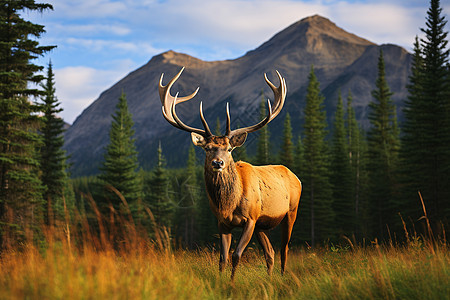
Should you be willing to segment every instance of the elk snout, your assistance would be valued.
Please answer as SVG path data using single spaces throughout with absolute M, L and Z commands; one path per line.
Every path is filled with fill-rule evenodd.
M 220 171 L 223 167 L 224 165 L 224 161 L 221 159 L 213 159 L 211 163 L 214 170 Z

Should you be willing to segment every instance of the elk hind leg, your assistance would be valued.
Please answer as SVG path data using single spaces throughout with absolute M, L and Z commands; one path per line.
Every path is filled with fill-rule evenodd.
M 274 265 L 274 251 L 270 241 L 265 231 L 260 230 L 256 230 L 256 234 L 258 241 L 262 247 L 264 252 L 266 262 L 267 266 L 267 271 L 269 275 L 271 275 Z
M 295 211 L 291 211 L 287 213 L 281 224 L 282 228 L 281 229 L 282 234 L 281 243 L 281 274 L 284 274 L 287 260 L 288 249 L 288 245 L 291 237 L 293 226 L 294 225 L 297 214 L 297 208 Z

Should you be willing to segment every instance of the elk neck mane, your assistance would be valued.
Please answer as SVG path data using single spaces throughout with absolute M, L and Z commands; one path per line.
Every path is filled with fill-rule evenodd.
M 210 167 L 205 165 L 205 181 L 208 194 L 212 201 L 220 211 L 224 211 L 233 210 L 237 204 L 239 200 L 239 196 L 242 191 L 242 189 L 235 163 L 233 161 L 221 172 L 214 172 Z

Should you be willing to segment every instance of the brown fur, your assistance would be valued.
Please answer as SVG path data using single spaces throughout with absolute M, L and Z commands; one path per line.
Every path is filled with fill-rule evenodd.
M 244 162 L 235 163 L 231 155 L 233 149 L 242 145 L 245 141 L 247 134 L 258 130 L 266 125 L 278 115 L 283 107 L 287 91 L 285 79 L 276 71 L 280 83 L 279 88 L 272 84 L 264 74 L 265 80 L 274 93 L 274 110 L 268 100 L 269 113 L 263 120 L 252 126 L 231 130 L 229 107 L 227 103 L 227 123 L 225 136 L 214 136 L 211 132 L 202 111 L 202 102 L 200 106 L 200 115 L 204 130 L 191 127 L 183 123 L 176 114 L 175 109 L 176 103 L 190 100 L 197 94 L 198 88 L 192 95 L 181 97 L 171 96 L 170 89 L 174 83 L 180 76 L 184 69 L 183 67 L 178 73 L 166 86 L 162 86 L 163 74 L 159 83 L 159 92 L 161 100 L 163 116 L 168 122 L 177 128 L 190 132 L 194 144 L 203 148 L 206 152 L 205 165 L 205 182 L 211 208 L 218 220 L 219 231 L 221 240 L 221 250 L 219 266 L 219 270 L 223 270 L 227 262 L 232 238 L 231 229 L 237 226 L 243 227 L 242 235 L 232 257 L 232 277 L 233 279 L 241 256 L 254 233 L 263 248 L 269 275 L 272 271 L 274 262 L 274 251 L 265 231 L 281 224 L 282 228 L 281 263 L 281 273 L 285 270 L 288 249 L 288 245 L 297 213 L 302 188 L 301 183 L 293 173 L 283 166 L 253 166 Z
M 205 166 L 205 180 L 207 192 L 212 206 L 217 208 L 218 212 L 223 215 L 228 215 L 232 213 L 235 208 L 237 204 L 239 192 L 241 189 L 240 183 L 237 176 L 236 169 L 234 163 L 233 164 L 229 164 L 227 169 L 219 173 L 213 171 L 209 168 Z
M 282 223 L 282 272 L 284 272 L 286 262 L 288 245 L 293 225 L 295 221 L 301 193 L 301 183 L 295 175 L 285 167 L 272 165 L 266 166 L 256 166 L 240 161 L 235 163 L 229 150 L 233 147 L 227 137 L 221 137 L 213 136 L 195 144 L 204 148 L 206 153 L 204 174 L 207 193 L 210 201 L 211 208 L 218 220 L 222 243 L 222 249 L 220 265 L 220 269 L 223 269 L 228 257 L 228 252 L 231 241 L 230 231 L 234 226 L 244 227 L 244 231 L 240 241 L 233 255 L 233 267 L 232 276 L 234 276 L 239 260 L 253 233 L 255 231 L 265 253 L 269 274 L 273 267 L 273 249 L 264 231 L 269 230 Z M 224 167 L 219 171 L 213 167 L 212 161 L 224 161 Z

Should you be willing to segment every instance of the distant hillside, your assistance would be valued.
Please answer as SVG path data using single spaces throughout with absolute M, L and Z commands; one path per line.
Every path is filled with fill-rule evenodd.
M 135 123 L 136 137 L 141 165 L 145 168 L 150 168 L 154 162 L 157 144 L 161 141 L 165 157 L 169 166 L 183 166 L 191 140 L 188 133 L 175 129 L 162 118 L 157 87 L 160 76 L 164 73 L 164 84 L 178 72 L 183 65 L 187 68 L 172 90 L 186 96 L 200 86 L 200 91 L 194 100 L 178 105 L 177 112 L 186 123 L 201 127 L 198 111 L 200 100 L 203 101 L 205 115 L 211 126 L 215 126 L 217 117 L 225 124 L 225 103 L 229 101 L 233 125 L 238 123 L 242 126 L 256 122 L 259 116 L 259 106 L 262 90 L 266 98 L 273 98 L 271 91 L 264 81 L 263 74 L 267 72 L 270 80 L 279 85 L 274 71 L 278 70 L 286 79 L 288 90 L 286 104 L 281 114 L 269 126 L 272 141 L 276 146 L 279 142 L 285 113 L 290 112 L 295 137 L 300 133 L 303 120 L 307 79 L 312 64 L 325 97 L 328 118 L 332 118 L 339 89 L 345 101 L 348 90 L 352 92 L 358 120 L 367 128 L 368 103 L 373 100 L 371 96 L 377 74 L 377 61 L 380 49 L 383 49 L 387 77 L 400 118 L 402 103 L 406 96 L 406 86 L 412 58 L 407 51 L 397 45 L 378 45 L 345 31 L 326 18 L 316 15 L 304 19 L 288 27 L 254 50 L 237 59 L 231 60 L 207 62 L 188 55 L 169 51 L 153 57 L 147 64 L 132 72 L 107 90 L 80 115 L 65 134 L 66 148 L 74 165 L 72 171 L 73 176 L 95 174 L 102 159 L 103 151 L 109 140 L 108 134 L 115 107 L 122 90 L 126 93 L 130 109 Z M 250 136 L 246 145 L 252 148 L 257 132 Z

